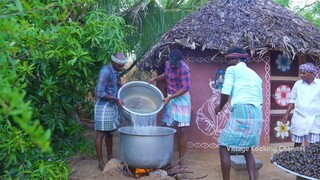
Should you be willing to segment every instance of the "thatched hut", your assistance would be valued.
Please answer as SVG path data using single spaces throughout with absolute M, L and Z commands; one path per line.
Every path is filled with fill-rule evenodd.
M 160 73 L 163 69 L 163 65 L 166 60 L 168 52 L 173 48 L 180 48 L 185 56 L 185 60 L 192 70 L 192 87 L 190 91 L 194 110 L 192 117 L 192 123 L 189 129 L 188 148 L 192 149 L 211 150 L 217 147 L 217 140 L 230 112 L 227 106 L 219 117 L 214 114 L 213 109 L 217 105 L 219 95 L 211 86 L 217 70 L 227 68 L 223 54 L 230 46 L 239 46 L 245 48 L 253 57 L 247 65 L 255 70 L 264 81 L 264 102 L 263 106 L 264 118 L 264 123 L 261 138 L 261 145 L 266 145 L 274 142 L 291 141 L 285 133 L 275 132 L 276 121 L 284 114 L 287 104 L 287 97 L 295 81 L 299 79 L 298 65 L 307 61 L 314 62 L 318 67 L 320 63 L 320 29 L 311 23 L 296 15 L 291 11 L 269 0 L 211 0 L 204 6 L 177 23 L 173 28 L 163 35 L 160 39 L 145 55 L 138 67 L 144 70 L 156 70 Z M 165 92 L 165 83 L 161 82 L 157 85 Z

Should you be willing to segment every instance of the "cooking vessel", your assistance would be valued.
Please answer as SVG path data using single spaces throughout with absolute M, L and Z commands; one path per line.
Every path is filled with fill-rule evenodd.
M 149 116 L 157 114 L 162 108 L 163 106 L 163 100 L 164 98 L 162 92 L 155 86 L 146 82 L 140 81 L 133 81 L 123 85 L 119 90 L 118 94 L 118 98 L 122 99 L 124 103 L 124 104 L 121 109 L 121 112 L 123 116 L 127 119 L 131 120 L 131 115 L 133 114 L 139 116 Z
M 117 129 L 120 133 L 120 157 L 121 161 L 125 162 L 131 167 L 138 168 L 142 168 L 155 169 L 164 167 L 168 165 L 172 161 L 174 152 L 174 134 L 176 131 L 174 128 L 158 126 L 139 127 L 131 126 L 127 126 Z

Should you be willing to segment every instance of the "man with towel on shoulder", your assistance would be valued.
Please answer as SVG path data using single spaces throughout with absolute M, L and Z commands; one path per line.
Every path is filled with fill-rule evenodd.
M 221 92 L 220 104 L 215 109 L 215 113 L 218 114 L 231 97 L 231 116 L 227 122 L 218 140 L 222 174 L 224 180 L 229 180 L 231 167 L 230 150 L 235 149 L 241 149 L 245 157 L 250 180 L 256 179 L 255 174 L 255 160 L 251 148 L 259 145 L 262 125 L 263 118 L 262 113 L 262 80 L 253 70 L 247 67 L 246 63 L 249 56 L 242 48 L 233 47 L 229 49 L 225 57 L 228 59 L 228 65 L 231 65 L 226 69 L 225 78 Z
M 179 147 L 179 154 L 180 164 L 182 167 L 185 166 L 184 157 L 185 159 L 187 135 L 186 137 L 185 127 L 190 126 L 191 110 L 191 101 L 189 92 L 190 86 L 190 80 L 191 72 L 189 68 L 183 60 L 183 56 L 182 52 L 178 49 L 172 49 L 169 54 L 169 60 L 165 64 L 165 72 L 160 75 L 150 79 L 148 83 L 153 83 L 159 80 L 166 80 L 167 86 L 167 95 L 163 100 L 165 105 L 162 118 L 162 125 L 167 126 L 171 126 L 178 125 Z
M 304 143 L 305 139 L 310 143 L 315 143 L 320 142 L 320 80 L 316 78 L 318 71 L 317 67 L 312 63 L 306 63 L 299 66 L 300 75 L 301 79 L 296 82 L 293 87 L 290 96 L 291 96 L 289 105 L 285 114 L 282 120 L 283 124 L 287 122 L 290 112 L 294 109 L 293 115 L 291 121 L 291 129 L 290 127 L 291 134 L 291 138 L 294 143 L 294 147 L 300 147 Z
M 112 151 L 113 139 L 113 134 L 120 124 L 121 118 L 118 109 L 123 105 L 123 101 L 117 97 L 118 88 L 122 85 L 120 80 L 119 73 L 123 68 L 127 62 L 127 58 L 125 56 L 122 52 L 118 52 L 111 56 L 111 61 L 108 65 L 104 65 L 101 69 L 99 73 L 98 80 L 96 87 L 96 101 L 94 109 L 94 113 L 95 129 L 97 132 L 95 141 L 96 145 L 96 150 L 98 158 L 99 167 L 102 172 L 106 164 L 103 159 L 102 152 L 102 145 L 103 139 L 105 136 L 105 140 L 107 152 L 107 161 L 111 160 L 113 157 Z

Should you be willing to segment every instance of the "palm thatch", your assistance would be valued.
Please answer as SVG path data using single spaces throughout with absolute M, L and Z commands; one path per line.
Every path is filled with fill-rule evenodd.
M 302 18 L 284 7 L 277 4 L 270 0 L 208 0 L 210 1 L 197 11 L 191 14 L 179 22 L 170 30 L 162 36 L 158 42 L 145 54 L 143 58 L 137 66 L 145 70 L 151 70 L 160 66 L 160 58 L 167 54 L 168 49 L 177 46 L 187 47 L 192 49 L 211 50 L 213 49 L 223 53 L 231 46 L 238 46 L 250 51 L 251 55 L 257 55 L 261 56 L 270 50 L 278 50 L 283 51 L 288 57 L 294 57 L 295 55 L 304 54 L 320 57 L 320 29 L 313 24 Z

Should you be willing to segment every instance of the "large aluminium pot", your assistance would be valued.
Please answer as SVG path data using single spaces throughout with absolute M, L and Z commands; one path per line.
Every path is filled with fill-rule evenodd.
M 162 109 L 163 105 L 163 101 L 164 97 L 161 91 L 155 86 L 146 82 L 140 81 L 133 81 L 123 85 L 119 90 L 118 94 L 118 98 L 122 99 L 124 103 L 124 106 L 122 106 L 121 111 L 122 115 L 127 119 L 132 120 L 130 115 L 145 116 L 150 116 L 155 115 Z
M 142 168 L 155 169 L 164 167 L 168 165 L 172 161 L 174 152 L 174 134 L 176 131 L 174 128 L 158 126 L 139 127 L 131 126 L 127 126 L 117 129 L 120 133 L 120 158 L 122 162 L 126 162 L 130 167 L 138 168 Z

